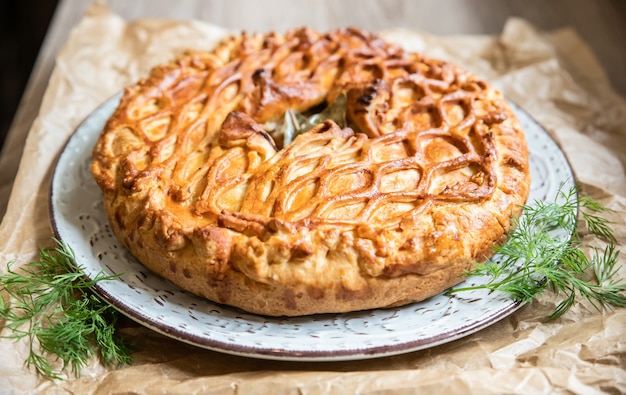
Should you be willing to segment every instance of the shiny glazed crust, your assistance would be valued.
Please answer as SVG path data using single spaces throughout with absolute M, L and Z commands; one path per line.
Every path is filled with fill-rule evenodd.
M 149 76 L 126 89 L 120 103 L 99 138 L 93 152 L 92 172 L 103 193 L 104 206 L 115 234 L 144 265 L 183 288 L 208 299 L 258 314 L 291 316 L 396 306 L 426 299 L 463 280 L 463 272 L 492 255 L 492 247 L 505 239 L 513 216 L 517 216 L 528 196 L 530 181 L 527 147 L 519 124 L 502 95 L 485 82 L 454 65 L 405 51 L 358 29 L 342 29 L 323 34 L 307 29 L 296 29 L 281 35 L 276 33 L 232 36 L 210 52 L 188 52 L 170 63 L 154 68 Z M 345 126 L 334 120 L 322 121 L 282 148 L 287 115 L 317 113 L 345 99 Z

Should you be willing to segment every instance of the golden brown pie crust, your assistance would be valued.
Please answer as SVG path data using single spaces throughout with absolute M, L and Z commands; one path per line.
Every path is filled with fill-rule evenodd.
M 452 64 L 405 51 L 359 29 L 342 29 L 323 34 L 304 28 L 282 34 L 240 34 L 223 41 L 211 52 L 187 52 L 172 62 L 154 68 L 148 77 L 128 88 L 93 149 L 92 173 L 103 192 L 104 206 L 114 233 L 145 266 L 189 291 L 206 298 L 254 313 L 287 316 L 350 311 L 406 304 L 433 296 L 462 280 L 464 271 L 491 255 L 493 246 L 502 242 L 528 196 L 530 180 L 527 148 L 521 127 L 502 95 L 479 78 Z M 269 133 L 284 120 L 287 109 L 304 114 L 334 103 L 340 97 L 346 98 L 346 128 L 327 119 L 280 148 L 280 138 Z

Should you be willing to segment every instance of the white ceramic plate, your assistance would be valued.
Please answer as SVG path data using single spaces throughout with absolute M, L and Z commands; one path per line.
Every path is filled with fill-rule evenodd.
M 71 246 L 86 276 L 92 278 L 100 271 L 110 274 L 123 273 L 118 279 L 98 283 L 94 291 L 127 316 L 158 332 L 187 343 L 218 351 L 257 358 L 308 361 L 331 361 L 373 358 L 419 350 L 451 341 L 479 331 L 516 311 L 521 306 L 503 294 L 474 291 L 460 293 L 453 297 L 439 295 L 422 302 L 397 308 L 372 310 L 343 314 L 331 314 L 294 318 L 273 318 L 249 314 L 237 309 L 215 304 L 184 291 L 147 270 L 119 243 L 112 233 L 102 206 L 100 191 L 89 170 L 92 148 L 107 119 L 116 107 L 121 95 L 116 95 L 98 108 L 78 127 L 61 154 L 53 175 L 50 198 L 51 221 L 57 237 Z M 566 189 L 574 185 L 574 176 L 565 155 L 545 131 L 525 111 L 513 106 L 525 130 L 531 155 L 530 160 L 533 180 L 529 202 L 548 199 L 553 201 L 562 183 Z M 488 278 L 474 277 L 459 286 L 485 283 Z

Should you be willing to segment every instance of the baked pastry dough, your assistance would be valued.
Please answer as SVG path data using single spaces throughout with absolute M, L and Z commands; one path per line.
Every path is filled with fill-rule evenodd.
M 93 151 L 92 173 L 103 192 L 104 206 L 115 234 L 146 267 L 197 295 L 254 313 L 278 316 L 350 311 L 400 305 L 428 298 L 463 280 L 463 272 L 492 255 L 492 246 L 502 242 L 527 198 L 530 181 L 527 146 L 520 126 L 503 96 L 484 81 L 454 65 L 403 50 L 370 33 L 355 29 L 342 29 L 323 34 L 304 28 L 281 34 L 242 34 L 226 39 L 210 52 L 187 52 L 174 61 L 154 68 L 148 77 L 125 89 L 119 105 L 106 125 Z

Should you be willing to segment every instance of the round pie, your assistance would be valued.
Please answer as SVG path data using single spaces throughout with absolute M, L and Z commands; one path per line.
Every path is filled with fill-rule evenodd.
M 92 172 L 103 193 L 104 206 L 116 237 L 148 268 L 182 288 L 207 299 L 258 314 L 288 316 L 351 311 L 402 305 L 431 297 L 461 281 L 466 270 L 492 256 L 494 246 L 504 241 L 528 196 L 530 180 L 527 148 L 521 127 L 503 96 L 487 83 L 455 65 L 403 50 L 359 29 L 338 29 L 324 34 L 303 27 L 280 34 L 240 34 L 224 40 L 212 51 L 189 51 L 169 63 L 155 67 L 148 77 L 127 88 L 93 150 Z

